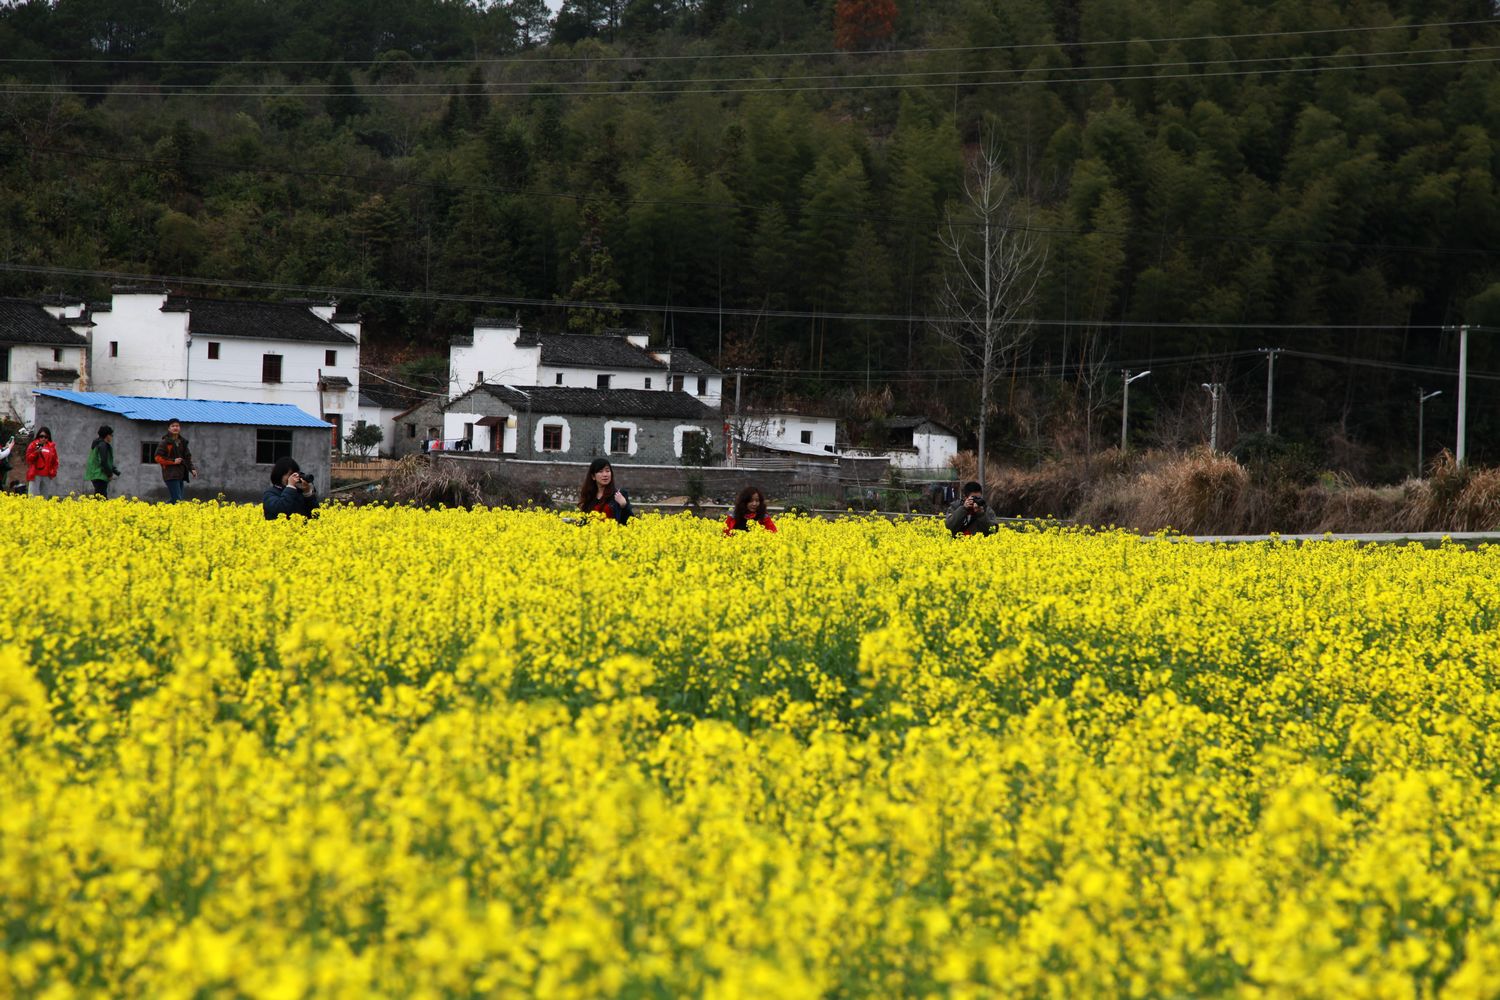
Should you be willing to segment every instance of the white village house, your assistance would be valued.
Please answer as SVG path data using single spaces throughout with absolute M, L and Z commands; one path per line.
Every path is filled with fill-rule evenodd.
M 840 426 L 836 417 L 785 410 L 759 410 L 746 413 L 740 419 L 737 437 L 746 444 L 775 451 L 801 455 L 832 455 L 838 451 L 840 442 Z
M 160 288 L 115 288 L 111 308 L 92 311 L 90 390 L 121 395 L 196 398 L 292 405 L 330 424 L 337 443 L 358 418 L 360 327 L 357 317 L 337 313 L 333 303 L 258 302 L 169 295 Z
M 477 319 L 471 334 L 455 338 L 451 344 L 449 399 L 455 399 L 483 383 L 506 385 L 601 389 L 634 389 L 684 392 L 711 407 L 720 407 L 723 394 L 723 373 L 685 350 L 670 348 L 649 348 L 647 334 L 625 331 L 596 335 L 535 333 L 523 330 L 514 320 Z
M 34 390 L 42 388 L 76 390 L 82 388 L 88 363 L 86 337 L 78 330 L 87 328 L 87 321 L 76 315 L 67 318 L 67 309 L 61 305 L 46 307 L 35 300 L 0 299 L 0 420 L 18 424 L 32 424 L 35 414 Z
M 924 416 L 891 416 L 882 421 L 887 447 L 879 453 L 889 458 L 892 465 L 903 470 L 947 473 L 951 471 L 951 463 L 958 453 L 958 437 L 955 431 L 945 425 Z

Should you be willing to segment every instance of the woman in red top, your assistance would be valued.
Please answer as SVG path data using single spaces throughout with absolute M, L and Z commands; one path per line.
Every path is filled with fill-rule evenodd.
M 625 524 L 633 513 L 627 495 L 614 483 L 612 465 L 605 459 L 599 458 L 591 463 L 580 490 L 579 509 L 585 512 L 599 513 L 621 525 Z
M 40 427 L 27 449 L 25 455 L 27 470 L 28 493 L 33 496 L 50 496 L 55 494 L 55 481 L 59 467 L 58 454 L 49 427 Z
M 762 492 L 753 485 L 744 488 L 739 494 L 732 512 L 727 518 L 724 533 L 726 537 L 731 535 L 735 530 L 748 531 L 752 521 L 758 524 L 765 530 L 775 532 L 776 527 L 766 510 L 766 505 Z

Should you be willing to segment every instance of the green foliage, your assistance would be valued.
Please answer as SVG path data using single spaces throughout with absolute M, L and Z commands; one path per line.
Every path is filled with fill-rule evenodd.
M 649 314 L 523 309 L 526 324 L 578 330 L 649 324 L 712 362 L 732 339 L 745 362 L 848 373 L 944 367 L 925 323 L 827 318 L 843 312 L 928 316 L 942 259 L 936 222 L 959 191 L 968 144 L 993 133 L 1047 234 L 1049 261 L 1038 312 L 1107 333 L 1109 355 L 1120 360 L 1274 346 L 1276 323 L 1340 325 L 1284 346 L 1426 367 L 1452 367 L 1452 341 L 1417 328 L 1463 321 L 1500 326 L 1500 70 L 1469 51 L 1498 42 L 1500 23 L 1417 30 L 1391 24 L 1476 19 L 1474 4 L 1291 4 L 940 0 L 902 7 L 888 42 L 896 51 L 826 58 L 835 34 L 834 4 L 567 0 L 552 23 L 541 0 L 461 5 L 442 0 L 138 2 L 0 5 L 0 52 L 41 63 L 7 62 L 0 128 L 0 259 L 17 264 L 369 289 L 367 335 L 437 352 L 488 305 L 400 297 L 408 293 L 655 303 Z M 1393 369 L 1361 372 L 1289 358 L 1278 370 L 1278 424 L 1314 448 L 1326 437 L 1409 448 L 1411 408 L 1375 402 L 1409 398 L 1411 377 Z M 1017 400 L 1056 394 L 1020 381 L 1006 391 L 991 428 L 1016 449 L 1045 450 L 1049 433 Z M 1156 433 L 1156 407 L 1195 394 L 1205 371 L 1161 370 L 1139 397 L 1141 434 Z M 923 379 L 897 383 L 900 409 L 949 415 L 968 387 Z M 0 295 L 63 290 L 104 297 L 110 283 L 0 271 Z M 1077 356 L 1077 330 L 1055 326 L 1039 339 L 1030 370 Z M 1479 461 L 1500 437 L 1500 406 L 1471 412 L 1471 454 Z M 792 389 L 833 396 L 846 386 L 832 379 L 748 384 L 752 397 Z M 880 86 L 893 72 L 947 74 L 943 88 Z M 1436 48 L 1401 68 L 1370 68 L 1381 52 Z M 1474 344 L 1475 370 L 1500 369 L 1500 341 Z M 1452 446 L 1452 418 L 1429 413 L 1434 446 Z M 76 97 L 27 92 L 57 82 L 91 92 Z M 1355 63 L 1359 70 L 1288 73 L 1285 68 Z M 1157 329 L 1117 328 L 1116 320 L 1158 321 Z
M 344 444 L 348 450 L 361 457 L 368 456 L 383 440 L 383 430 L 379 425 L 367 423 L 356 427 L 345 437 Z

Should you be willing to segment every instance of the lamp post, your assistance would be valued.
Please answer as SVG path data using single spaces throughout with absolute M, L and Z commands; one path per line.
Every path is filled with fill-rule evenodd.
M 1148 370 L 1133 375 L 1127 368 L 1123 373 L 1123 388 L 1121 438 L 1120 448 L 1123 455 L 1128 448 L 1129 387 L 1132 382 L 1150 375 L 1152 371 Z
M 1212 401 L 1211 434 L 1210 448 L 1212 452 L 1217 452 L 1219 417 L 1219 401 L 1224 384 L 1216 382 L 1212 383 L 1202 383 L 1201 387 L 1210 393 Z
M 1424 389 L 1419 387 L 1418 393 L 1419 399 L 1419 420 L 1417 458 L 1417 477 L 1421 479 L 1424 465 L 1424 420 L 1425 402 L 1441 394 L 1441 389 L 1427 394 Z

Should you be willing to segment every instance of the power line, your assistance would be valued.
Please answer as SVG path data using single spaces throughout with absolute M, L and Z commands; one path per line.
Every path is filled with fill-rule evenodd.
M 830 84 L 793 87 L 776 86 L 760 87 L 582 90 L 556 95 L 570 97 L 621 97 L 836 92 L 961 87 L 973 88 L 1035 86 L 1139 81 L 1162 82 L 1250 76 L 1274 76 L 1284 74 L 1420 68 L 1455 65 L 1481 65 L 1500 61 L 1500 57 L 1354 65 L 1266 68 L 1190 73 L 1059 77 L 1040 79 L 948 81 L 884 84 Z M 284 86 L 262 86 L 256 90 L 242 90 L 226 93 L 157 86 L 20 84 L 4 88 L 8 93 L 42 96 L 146 97 L 253 98 L 288 96 L 327 98 L 331 97 L 430 98 L 442 93 L 398 91 L 367 93 L 354 86 L 297 91 L 289 94 Z
M 1082 67 L 1054 66 L 986 69 L 923 70 L 880 70 L 817 74 L 761 74 L 754 76 L 667 78 L 644 78 L 495 81 L 476 83 L 448 81 L 331 85 L 325 82 L 275 85 L 282 95 L 328 96 L 330 92 L 338 94 L 417 96 L 421 94 L 517 96 L 537 88 L 675 85 L 679 84 L 778 83 L 879 77 L 900 78 L 973 78 L 942 81 L 966 85 L 997 75 L 1014 76 L 1061 72 L 1161 69 L 1272 63 L 1306 59 L 1345 60 L 1460 52 L 1472 53 L 1497 49 L 1500 45 L 1473 45 L 1459 48 L 1449 45 L 1423 49 L 1393 49 L 1364 52 L 1308 53 L 1167 62 L 1105 64 Z M 172 94 L 210 93 L 231 96 L 243 93 L 259 94 L 267 87 L 265 83 L 215 83 L 174 85 Z M 68 92 L 71 87 L 89 85 L 36 84 Z
M 740 307 L 648 304 L 506 296 L 485 296 L 423 291 L 400 292 L 380 289 L 298 285 L 243 279 L 141 274 L 128 272 L 0 262 L 0 272 L 55 275 L 140 285 L 189 285 L 279 292 L 303 296 L 332 296 L 343 299 L 376 298 L 396 300 L 546 308 L 565 308 L 657 313 L 851 321 L 915 323 L 946 325 L 961 322 L 948 317 L 911 314 L 854 313 L 817 310 L 777 310 Z M 1107 324 L 1112 329 L 1266 330 L 1319 332 L 1328 331 L 1436 331 L 1448 329 L 1449 324 L 1380 324 L 1167 322 L 1118 320 Z M 1069 319 L 1033 318 L 1026 322 L 1038 327 L 1073 327 L 1092 325 Z
M 1084 48 L 1140 42 L 1152 45 L 1199 41 L 1229 41 L 1258 38 L 1272 38 L 1396 31 L 1416 31 L 1425 29 L 1493 25 L 1494 21 L 1488 19 L 1388 25 L 1349 26 L 1187 36 L 1168 36 L 1144 39 L 1111 39 L 1064 42 L 1059 41 L 979 46 L 915 47 L 900 49 L 858 51 L 830 50 L 802 52 L 720 53 L 640 56 L 576 56 L 510 57 L 431 59 L 412 63 L 417 66 L 468 65 L 496 65 L 542 63 L 586 64 L 628 62 L 721 61 L 752 59 L 789 59 L 823 57 L 862 57 L 917 54 L 1023 51 L 1041 49 Z M 312 60 L 304 59 L 232 60 L 188 59 L 2 57 L 0 64 L 110 65 L 230 66 L 235 67 L 349 65 L 345 59 Z M 375 65 L 379 58 L 354 62 Z

